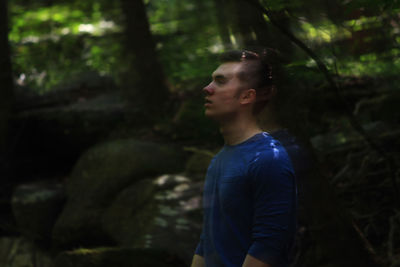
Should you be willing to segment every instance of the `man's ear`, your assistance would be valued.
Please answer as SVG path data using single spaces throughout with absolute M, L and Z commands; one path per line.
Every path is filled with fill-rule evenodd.
M 254 89 L 246 89 L 248 90 L 244 90 L 241 94 L 240 99 L 241 104 L 247 104 L 254 103 L 256 100 L 256 90 Z

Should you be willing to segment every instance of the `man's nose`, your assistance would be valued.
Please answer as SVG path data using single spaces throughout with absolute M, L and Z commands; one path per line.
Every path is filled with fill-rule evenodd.
M 207 95 L 211 95 L 214 94 L 215 90 L 211 87 L 211 84 L 207 85 L 207 86 L 203 88 L 203 92 Z

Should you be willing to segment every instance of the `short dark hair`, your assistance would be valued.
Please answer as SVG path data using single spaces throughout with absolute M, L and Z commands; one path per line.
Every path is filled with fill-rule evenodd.
M 245 62 L 245 67 L 238 74 L 238 78 L 242 81 L 247 83 L 250 87 L 256 90 L 256 102 L 253 109 L 253 114 L 259 114 L 269 101 L 271 92 L 275 89 L 275 84 L 269 57 L 276 52 L 274 50 L 265 48 L 258 52 L 247 50 L 232 50 L 221 54 L 218 60 L 222 63 L 235 62 Z

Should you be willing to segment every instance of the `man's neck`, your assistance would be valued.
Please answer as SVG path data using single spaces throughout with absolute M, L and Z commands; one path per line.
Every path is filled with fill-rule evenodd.
M 235 145 L 243 142 L 250 138 L 256 134 L 262 132 L 255 119 L 236 119 L 236 120 L 220 124 L 220 131 L 223 137 L 226 144 L 229 145 Z

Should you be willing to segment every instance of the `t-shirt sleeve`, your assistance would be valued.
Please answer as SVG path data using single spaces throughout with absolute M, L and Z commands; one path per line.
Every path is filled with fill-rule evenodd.
M 203 240 L 203 234 L 201 234 L 199 243 L 198 244 L 195 251 L 195 254 L 202 256 L 204 256 Z
M 273 266 L 283 266 L 287 261 L 287 255 L 291 241 L 293 229 L 295 226 L 296 198 L 297 196 L 294 173 L 289 159 L 286 153 L 282 150 L 274 149 L 274 150 L 258 156 L 250 165 L 249 172 L 250 172 L 254 215 L 252 229 L 252 243 L 248 251 L 250 255 Z

